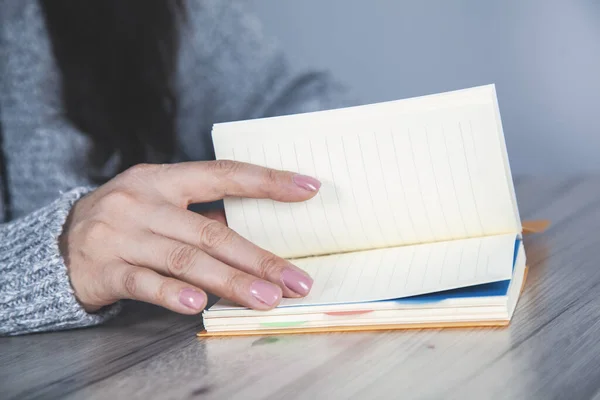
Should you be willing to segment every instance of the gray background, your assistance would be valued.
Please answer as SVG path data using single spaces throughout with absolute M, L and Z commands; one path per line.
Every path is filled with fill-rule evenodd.
M 512 170 L 516 173 L 562 175 L 600 170 L 600 122 L 600 0 L 504 0 L 500 1 L 482 0 L 301 0 L 251 0 L 250 4 L 263 23 L 265 31 L 278 40 L 295 64 L 328 69 L 351 88 L 361 103 L 391 100 L 490 83 L 496 84 Z

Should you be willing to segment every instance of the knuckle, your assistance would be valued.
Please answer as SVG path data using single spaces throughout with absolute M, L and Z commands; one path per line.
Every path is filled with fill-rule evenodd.
M 263 278 L 267 278 L 274 275 L 280 271 L 282 266 L 280 260 L 274 255 L 269 254 L 259 258 L 257 265 L 257 272 L 259 277 Z
M 99 284 L 94 286 L 101 291 L 104 289 L 112 298 L 119 299 L 123 298 L 123 294 L 124 290 L 121 288 L 124 286 L 125 278 L 114 273 L 111 265 L 103 263 L 94 272 L 94 277 Z
M 133 166 L 124 171 L 123 176 L 127 178 L 130 177 L 138 177 L 141 175 L 146 175 L 155 171 L 156 167 L 156 165 L 146 163 L 142 163 Z
M 164 304 L 166 301 L 168 290 L 169 282 L 167 279 L 163 279 L 158 288 L 155 294 L 155 304 Z
M 110 211 L 118 211 L 123 209 L 129 207 L 133 206 L 136 201 L 135 196 L 125 191 L 121 190 L 114 190 L 106 195 L 102 200 L 103 209 Z
M 89 241 L 97 244 L 105 241 L 109 237 L 113 235 L 113 231 L 109 224 L 103 221 L 97 220 L 93 220 L 87 224 L 84 237 Z
M 210 221 L 207 221 L 201 224 L 199 228 L 199 234 L 200 246 L 204 248 L 211 249 L 218 248 L 231 241 L 233 237 L 233 231 L 232 231 L 219 222 L 214 220 Z
M 245 281 L 243 273 L 239 272 L 234 272 L 227 276 L 227 277 L 223 283 L 224 285 L 223 290 L 225 298 L 231 299 L 235 299 L 241 297 L 244 292 Z
M 124 274 L 123 281 L 123 285 L 126 296 L 133 299 L 136 295 L 138 281 L 139 275 L 137 271 L 129 271 Z
M 265 183 L 269 185 L 276 184 L 279 180 L 279 171 L 277 171 L 273 169 L 267 169 L 265 175 Z
M 281 189 L 281 185 L 279 184 L 281 180 L 281 172 L 273 169 L 266 169 L 263 175 L 262 179 L 262 183 L 261 188 L 262 187 L 263 194 L 269 196 L 273 196 L 278 193 Z
M 212 162 L 213 169 L 218 173 L 224 175 L 232 175 L 236 173 L 239 169 L 241 165 L 240 163 L 230 160 L 222 159 L 224 160 L 217 160 Z
M 171 250 L 168 256 L 167 263 L 167 269 L 170 275 L 179 278 L 185 277 L 193 266 L 198 251 L 194 247 L 187 245 L 180 245 Z

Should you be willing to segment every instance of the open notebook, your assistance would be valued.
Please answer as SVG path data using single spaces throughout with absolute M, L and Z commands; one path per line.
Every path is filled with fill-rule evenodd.
M 374 329 L 433 326 L 507 324 L 512 316 L 526 272 L 526 260 L 521 238 L 523 230 L 517 206 L 494 85 L 377 104 L 272 118 L 217 124 L 213 128 L 213 140 L 217 159 L 230 159 L 314 176 L 323 183 L 318 195 L 307 202 L 290 204 L 266 200 L 227 198 L 224 203 L 228 225 L 250 241 L 287 259 L 310 274 L 315 279 L 311 293 L 303 299 L 284 299 L 278 308 L 265 312 L 250 310 L 222 300 L 204 312 L 204 335 L 229 335 Z

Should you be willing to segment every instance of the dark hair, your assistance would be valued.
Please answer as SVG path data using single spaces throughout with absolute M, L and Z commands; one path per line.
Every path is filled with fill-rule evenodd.
M 91 137 L 94 145 L 89 160 L 93 171 L 99 171 L 114 153 L 120 158 L 117 173 L 137 163 L 148 162 L 151 153 L 155 162 L 167 162 L 172 158 L 175 145 L 175 122 L 177 103 L 174 93 L 174 82 L 180 22 L 183 16 L 183 0 L 40 0 L 58 67 L 61 73 L 62 97 L 67 118 L 80 130 Z M 111 178 L 95 175 L 96 180 Z

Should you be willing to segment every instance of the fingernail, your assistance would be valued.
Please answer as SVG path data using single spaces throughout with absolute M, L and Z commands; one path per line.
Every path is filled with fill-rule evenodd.
M 304 175 L 296 174 L 293 178 L 294 183 L 298 186 L 304 189 L 309 191 L 314 192 L 318 191 L 321 186 L 321 182 L 314 178 Z
M 265 304 L 269 306 L 273 306 L 279 301 L 280 297 L 280 292 L 279 288 L 272 284 L 262 281 L 254 281 L 251 286 L 251 293 L 256 299 Z
M 304 296 L 308 294 L 313 284 L 313 280 L 308 276 L 296 270 L 290 268 L 286 268 L 281 274 L 281 278 L 285 286 L 296 293 Z
M 180 303 L 192 309 L 196 310 L 200 310 L 204 306 L 206 298 L 204 293 L 199 292 L 192 289 L 183 289 L 179 295 L 179 299 Z

